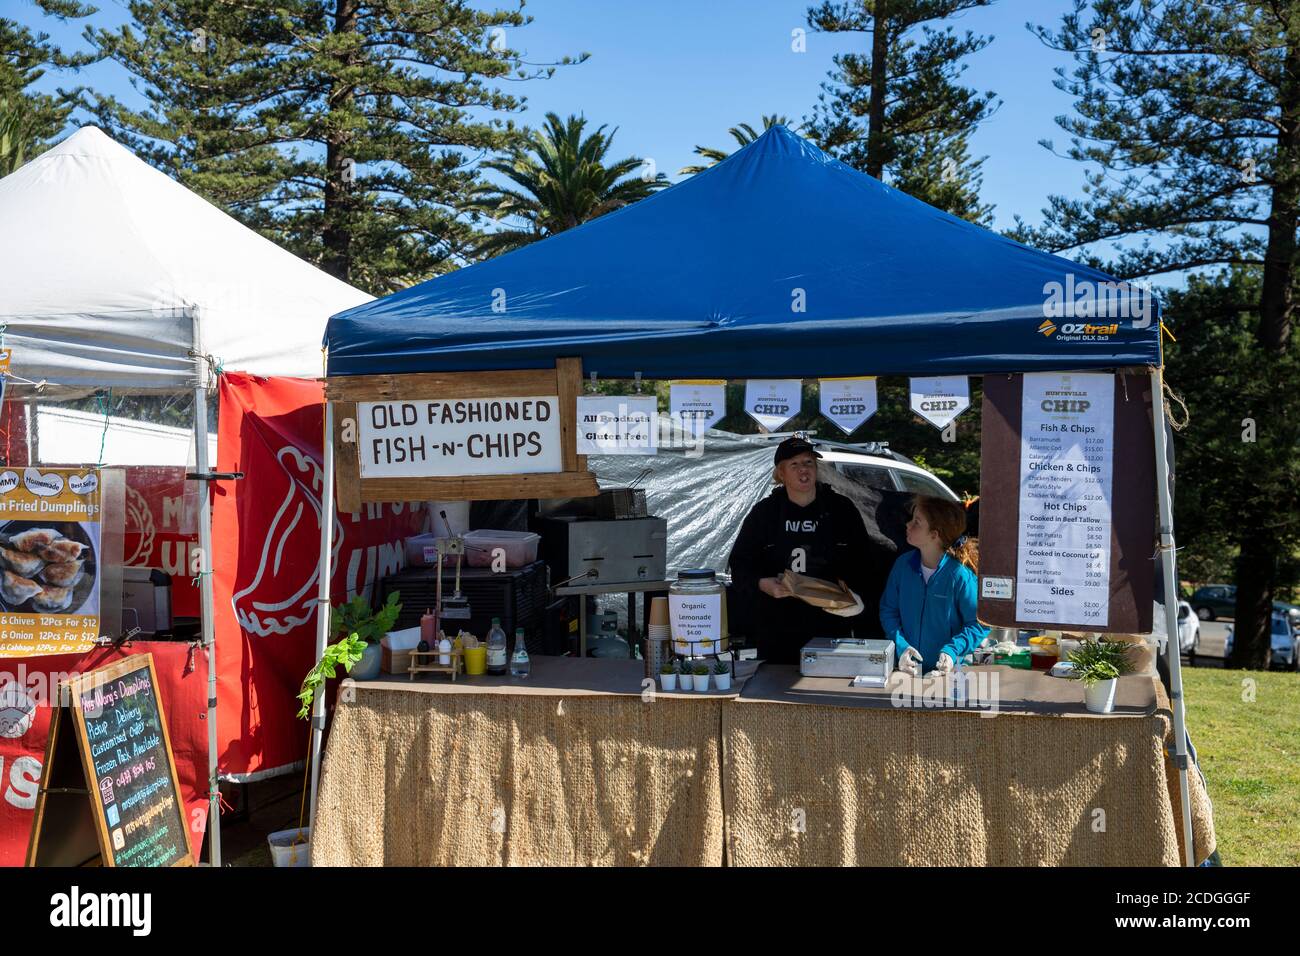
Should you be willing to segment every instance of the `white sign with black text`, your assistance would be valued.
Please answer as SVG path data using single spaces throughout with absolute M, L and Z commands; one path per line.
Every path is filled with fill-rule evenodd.
M 945 428 L 970 406 L 969 381 L 966 376 L 952 376 L 948 377 L 910 378 L 910 407 L 914 412 L 940 429 Z
M 848 378 L 824 378 L 819 381 L 820 413 L 842 430 L 846 435 L 851 434 L 877 411 L 876 379 L 872 377 L 852 377 Z
M 1018 620 L 1102 630 L 1107 624 L 1109 612 L 1114 434 L 1114 376 L 1101 373 L 1034 373 L 1023 376 L 1016 613 Z
M 775 431 L 800 412 L 802 397 L 802 384 L 800 379 L 778 379 L 774 380 L 750 380 L 746 381 L 745 411 L 769 432 Z
M 685 430 L 694 435 L 702 434 L 725 417 L 725 381 L 672 381 L 669 386 L 669 403 L 671 416 Z
M 403 478 L 544 473 L 562 472 L 561 419 L 558 396 L 375 402 L 359 402 L 357 407 L 360 471 L 362 478 Z
M 657 399 L 653 396 L 603 396 L 580 396 L 577 400 L 577 453 L 584 455 L 652 455 L 656 453 L 656 437 Z

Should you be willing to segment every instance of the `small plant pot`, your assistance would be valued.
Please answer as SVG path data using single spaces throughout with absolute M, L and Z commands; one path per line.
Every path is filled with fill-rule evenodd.
M 713 675 L 717 691 L 721 691 L 730 690 L 731 686 L 731 675 L 728 671 L 728 673 L 715 674 Z
M 661 689 L 666 692 L 669 691 L 675 691 L 677 688 L 677 681 L 678 675 L 675 673 L 662 673 L 659 675 L 660 679 Z
M 373 680 L 379 676 L 382 662 L 382 646 L 377 643 L 368 643 L 364 650 L 360 661 L 356 663 L 348 673 L 348 676 L 357 681 L 366 681 Z
M 692 675 L 693 687 L 696 692 L 706 692 L 709 688 L 709 674 L 699 675 Z
M 1087 710 L 1094 713 L 1105 714 L 1113 712 L 1117 683 L 1117 679 L 1112 678 L 1085 685 L 1084 689 L 1085 705 Z

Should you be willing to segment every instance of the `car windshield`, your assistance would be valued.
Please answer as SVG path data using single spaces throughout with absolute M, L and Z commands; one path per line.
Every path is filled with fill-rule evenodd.
M 1274 635 L 1280 635 L 1285 636 L 1289 634 L 1290 628 L 1288 621 L 1285 617 L 1275 616 L 1272 620 L 1272 631 Z

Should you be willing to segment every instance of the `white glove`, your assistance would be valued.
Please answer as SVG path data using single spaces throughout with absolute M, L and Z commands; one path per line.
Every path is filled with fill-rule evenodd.
M 955 669 L 955 662 L 953 658 L 946 653 L 941 653 L 933 670 L 924 675 L 926 679 L 949 674 Z
M 899 659 L 897 663 L 897 670 L 912 677 L 919 677 L 921 673 L 922 658 L 918 651 L 912 647 L 908 647 Z
M 840 609 L 827 609 L 830 614 L 842 617 L 852 617 L 861 613 L 864 609 L 864 604 L 860 596 L 855 592 L 846 588 L 855 601 L 855 605 Z

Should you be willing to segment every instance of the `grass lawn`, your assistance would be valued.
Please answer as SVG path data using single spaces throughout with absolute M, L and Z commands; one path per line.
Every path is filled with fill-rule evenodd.
M 1263 672 L 1184 667 L 1188 730 L 1198 753 L 1213 804 L 1218 849 L 1225 866 L 1300 866 L 1300 674 L 1289 672 Z M 1253 700 L 1245 682 L 1253 682 Z

